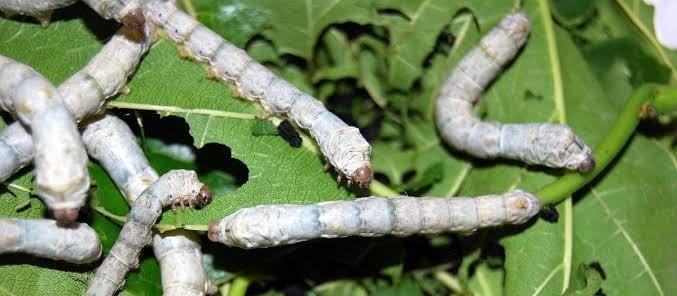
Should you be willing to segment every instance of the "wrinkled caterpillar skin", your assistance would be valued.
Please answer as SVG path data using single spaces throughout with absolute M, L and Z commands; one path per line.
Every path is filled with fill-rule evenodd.
M 96 260 L 100 257 L 102 249 L 95 231 L 87 225 L 83 223 L 76 223 L 68 227 L 58 227 L 55 220 L 39 219 L 30 220 L 18 219 L 10 219 L 4 218 L 0 220 L 0 253 L 18 252 L 31 254 L 37 256 L 56 260 L 60 260 L 78 264 L 83 264 L 92 262 Z
M 234 46 L 190 16 L 184 13 L 171 3 L 160 1 L 151 1 L 146 4 L 146 17 L 162 27 L 170 39 L 182 45 L 186 54 L 195 60 L 209 63 L 211 74 L 226 82 L 233 84 L 237 92 L 246 99 L 259 102 L 267 114 L 286 115 L 300 127 L 308 130 L 312 137 L 316 139 L 322 153 L 341 175 L 345 176 L 349 183 L 356 182 L 359 187 L 369 186 L 373 176 L 370 160 L 371 146 L 362 136 L 357 128 L 349 126 L 325 108 L 321 102 L 298 89 L 249 57 L 243 50 Z
M 134 134 L 123 121 L 113 115 L 107 115 L 88 124 L 83 131 L 83 141 L 90 156 L 98 161 L 106 170 L 131 205 L 142 192 L 152 183 L 159 179 L 156 171 L 152 169 L 141 149 L 137 144 Z M 153 235 L 153 248 L 160 265 L 164 295 L 198 295 L 213 294 L 215 288 L 209 280 L 202 265 L 202 254 L 200 246 L 191 232 L 185 231 Z
M 40 22 L 43 27 L 47 26 L 53 10 L 69 6 L 76 2 L 78 0 L 0 0 L 0 10 L 8 17 L 17 14 L 22 15 L 26 15 L 34 17 Z
M 567 125 L 546 123 L 530 124 L 504 124 L 497 122 L 483 122 L 473 112 L 473 105 L 482 94 L 487 85 L 499 74 L 505 64 L 514 58 L 527 39 L 530 28 L 529 18 L 523 13 L 514 13 L 505 17 L 499 25 L 482 38 L 479 44 L 468 53 L 459 63 L 441 89 L 436 102 L 436 124 L 442 136 L 451 146 L 477 157 L 484 158 L 504 157 L 523 161 L 530 164 L 543 165 L 556 168 L 565 168 L 586 172 L 592 170 L 595 162 L 590 148 Z
M 66 106 L 78 120 L 82 119 L 101 110 L 106 100 L 124 90 L 128 76 L 134 72 L 141 58 L 146 52 L 151 44 L 150 38 L 141 43 L 132 41 L 125 37 L 123 30 L 120 30 L 83 69 L 61 84 L 57 90 L 61 95 Z M 0 182 L 5 180 L 30 163 L 35 153 L 32 137 L 19 122 L 15 122 L 0 133 L 0 152 L 3 156 L 0 160 Z M 155 33 L 152 25 L 146 30 L 149 36 Z
M 215 294 L 216 288 L 207 277 L 202 266 L 202 254 L 199 239 L 195 234 L 189 231 L 176 231 L 155 235 L 153 239 L 153 248 L 155 256 L 160 263 L 162 278 L 163 296 L 201 296 L 207 294 Z
M 198 181 L 196 172 L 185 170 L 173 170 L 162 176 L 141 193 L 135 202 L 119 235 L 118 239 L 90 282 L 86 295 L 113 295 L 123 286 L 127 272 L 132 268 L 138 267 L 138 259 L 141 249 L 150 243 L 153 235 L 151 228 L 161 214 L 164 207 L 186 200 L 194 200 L 200 206 L 208 204 L 211 200 L 211 195 L 205 186 Z
M 86 125 L 82 135 L 82 139 L 89 155 L 103 166 L 127 200 L 130 205 L 132 205 L 141 192 L 158 179 L 158 175 L 150 165 L 142 150 L 136 143 L 136 138 L 130 129 L 123 121 L 112 115 L 106 114 L 103 118 L 97 118 Z
M 87 168 L 87 156 L 79 135 L 75 120 L 70 112 L 63 104 L 63 100 L 54 86 L 41 75 L 31 68 L 0 55 L 0 107 L 10 112 L 24 124 L 30 127 L 35 148 L 36 185 L 38 193 L 52 211 L 56 219 L 62 224 L 70 224 L 77 218 L 79 209 L 85 202 L 90 183 Z
M 228 245 L 247 249 L 270 247 L 289 244 L 317 238 L 332 238 L 352 236 L 374 237 L 388 235 L 403 236 L 447 232 L 455 232 L 468 233 L 480 228 L 509 224 L 520 224 L 529 220 L 540 211 L 542 205 L 537 197 L 525 191 L 516 190 L 500 195 L 492 195 L 470 198 L 397 197 L 394 198 L 372 197 L 359 198 L 353 201 L 333 201 L 320 203 L 313 205 L 266 205 L 241 209 L 219 221 L 213 221 L 209 227 L 209 239 Z

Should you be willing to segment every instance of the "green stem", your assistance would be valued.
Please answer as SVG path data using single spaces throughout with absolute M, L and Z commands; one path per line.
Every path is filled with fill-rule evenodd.
M 251 281 L 247 278 L 242 276 L 237 276 L 234 280 L 232 284 L 228 293 L 229 296 L 245 296 L 246 294 L 247 289 Z
M 641 107 L 647 103 L 651 103 L 656 96 L 659 96 L 666 87 L 653 84 L 647 84 L 639 87 L 629 99 L 617 118 L 610 131 L 594 151 L 596 162 L 595 168 L 587 174 L 569 173 L 555 181 L 539 189 L 536 193 L 545 204 L 555 204 L 564 200 L 592 180 L 607 167 L 607 166 L 617 155 L 632 135 L 640 119 L 638 113 Z

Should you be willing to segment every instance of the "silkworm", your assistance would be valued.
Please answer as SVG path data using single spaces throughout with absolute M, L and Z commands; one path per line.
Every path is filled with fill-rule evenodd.
M 137 144 L 133 133 L 123 121 L 113 115 L 106 115 L 87 124 L 82 134 L 84 143 L 89 155 L 100 163 L 112 178 L 131 206 L 136 199 L 149 185 L 158 179 L 157 173 L 150 165 L 142 150 Z M 160 265 L 164 295 L 204 295 L 213 291 L 214 287 L 207 277 L 201 262 L 202 253 L 199 245 L 188 230 L 176 233 L 156 234 L 153 239 L 153 248 Z
M 180 232 L 164 233 L 159 235 L 155 235 L 153 239 L 153 248 L 155 256 L 160 263 L 162 278 L 163 295 L 168 296 L 174 295 L 178 296 L 214 294 L 216 292 L 216 288 L 207 277 L 202 265 L 202 254 L 198 237 L 190 231 L 182 231 Z
M 105 19 L 114 19 L 119 22 L 128 27 L 137 30 L 143 30 L 145 22 L 145 18 L 138 0 L 83 0 L 83 1 Z
M 267 114 L 286 115 L 300 127 L 308 130 L 312 137 L 316 139 L 322 153 L 328 161 L 340 174 L 348 179 L 348 183 L 356 182 L 359 187 L 369 186 L 373 176 L 370 160 L 371 146 L 362 136 L 357 128 L 349 126 L 336 116 L 327 110 L 321 102 L 292 85 L 249 57 L 246 52 L 228 42 L 190 16 L 184 13 L 171 3 L 160 1 L 149 1 L 145 6 L 146 17 L 164 28 L 166 35 L 175 42 L 183 46 L 182 51 L 195 60 L 209 63 L 211 75 L 234 86 L 237 93 L 249 100 L 259 102 Z
M 277 128 L 279 135 L 289 143 L 291 147 L 295 147 L 296 148 L 300 147 L 302 143 L 302 139 L 299 134 L 294 128 L 288 120 L 283 120 L 278 126 Z
M 539 123 L 531 124 L 504 124 L 497 122 L 483 122 L 473 112 L 473 105 L 487 86 L 498 74 L 506 63 L 512 60 L 526 41 L 530 28 L 528 17 L 523 13 L 514 13 L 507 16 L 493 29 L 458 63 L 441 89 L 437 98 L 435 111 L 437 127 L 447 143 L 456 148 L 477 157 L 484 158 L 504 157 L 523 161 L 530 164 L 535 164 L 558 168 L 566 168 L 586 172 L 591 171 L 595 163 L 591 150 L 570 127 L 562 124 Z
M 141 58 L 147 51 L 151 43 L 150 39 L 140 43 L 129 40 L 121 29 L 83 69 L 61 84 L 57 90 L 63 99 L 65 105 L 75 116 L 78 121 L 85 117 L 102 109 L 104 102 L 124 89 L 128 77 L 136 68 Z M 0 133 L 0 155 L 4 155 L 0 160 L 0 181 L 4 181 L 16 172 L 30 163 L 35 153 L 35 148 L 30 134 L 19 122 L 15 122 Z M 153 26 L 148 26 L 147 31 L 148 36 L 154 34 Z
M 127 273 L 133 267 L 138 267 L 138 259 L 141 249 L 150 243 L 153 234 L 151 229 L 162 212 L 162 208 L 177 204 L 194 204 L 199 207 L 206 205 L 211 201 L 211 196 L 206 186 L 199 182 L 195 172 L 186 170 L 173 170 L 162 176 L 145 190 L 141 194 L 136 200 L 119 235 L 118 239 L 98 269 L 89 284 L 86 295 L 112 295 L 122 287 Z
M 76 2 L 78 0 L 19 0 L 21 1 L 13 0 L 0 0 L 0 9 L 8 18 L 15 14 L 26 15 L 34 17 L 40 22 L 43 27 L 47 26 L 53 10 L 69 6 Z
M 0 107 L 10 112 L 24 124 L 30 127 L 33 141 L 35 145 L 36 188 L 38 193 L 52 211 L 56 219 L 62 224 L 70 224 L 77 218 L 79 209 L 85 202 L 90 183 L 87 168 L 87 156 L 79 135 L 75 120 L 70 112 L 63 104 L 63 99 L 53 85 L 41 75 L 31 68 L 0 55 Z
M 241 209 L 219 221 L 210 222 L 208 236 L 210 240 L 246 249 L 278 246 L 318 238 L 332 238 L 352 236 L 373 237 L 387 235 L 403 236 L 447 232 L 456 232 L 469 233 L 479 228 L 510 224 L 520 224 L 526 222 L 540 211 L 541 203 L 537 197 L 525 191 L 516 190 L 500 195 L 492 195 L 470 198 L 397 197 L 394 198 L 372 197 L 359 198 L 353 201 L 332 201 L 309 205 L 266 205 Z
M 16 219 L 4 218 L 0 220 L 0 253 L 18 252 L 31 254 L 37 256 L 56 260 L 60 260 L 79 264 L 83 264 L 93 262 L 99 258 L 102 250 L 97 235 L 94 230 L 84 223 L 75 223 L 67 227 L 58 227 L 55 220 L 39 219 Z

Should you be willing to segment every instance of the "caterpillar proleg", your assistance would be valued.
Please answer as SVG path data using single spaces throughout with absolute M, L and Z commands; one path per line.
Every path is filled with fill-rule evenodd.
M 87 66 L 60 85 L 57 90 L 61 95 L 66 106 L 75 116 L 78 121 L 101 109 L 105 100 L 119 93 L 125 86 L 128 77 L 136 68 L 140 60 L 151 44 L 150 38 L 140 43 L 129 40 L 121 28 L 90 62 Z M 0 160 L 0 181 L 4 181 L 17 171 L 30 163 L 35 153 L 32 137 L 19 122 L 15 122 L 0 133 L 0 152 L 3 156 Z M 153 26 L 147 26 L 147 36 L 154 34 Z
M 97 160 L 103 166 L 131 205 L 136 199 L 149 185 L 158 179 L 157 173 L 149 164 L 141 149 L 137 144 L 133 133 L 123 121 L 112 115 L 107 115 L 88 124 L 83 132 L 83 141 L 91 157 Z M 208 279 L 202 265 L 202 254 L 200 246 L 193 234 L 187 230 L 173 233 L 155 234 L 153 240 L 153 247 L 155 255 L 160 264 L 163 290 L 163 295 L 200 295 L 211 294 L 215 288 Z
M 52 211 L 56 220 L 62 224 L 70 224 L 77 218 L 79 209 L 85 202 L 86 194 L 90 184 L 87 168 L 87 156 L 79 135 L 75 120 L 70 112 L 63 104 L 63 100 L 54 86 L 46 79 L 31 68 L 0 55 L 0 107 L 12 113 L 24 124 L 30 127 L 35 149 L 36 185 L 38 193 Z
M 75 223 L 67 227 L 58 227 L 55 220 L 39 219 L 28 220 L 20 219 L 12 219 L 4 218 L 0 220 L 0 253 L 17 252 L 27 253 L 41 257 L 57 260 L 61 260 L 73 263 L 82 264 L 93 262 L 99 258 L 102 250 L 97 235 L 94 230 L 84 223 Z
M 71 5 L 78 0 L 4 0 L 0 0 L 0 9 L 6 16 L 10 17 L 15 14 L 26 15 L 34 17 L 40 22 L 43 27 L 47 26 L 53 10 Z
M 211 74 L 225 82 L 233 84 L 237 92 L 246 99 L 259 102 L 267 114 L 286 115 L 300 127 L 308 130 L 317 141 L 321 151 L 331 165 L 335 167 L 339 173 L 347 178 L 349 183 L 354 182 L 361 187 L 369 186 L 373 176 L 370 159 L 371 147 L 356 128 L 348 125 L 326 109 L 322 103 L 311 96 L 302 92 L 298 89 L 249 57 L 242 49 L 236 47 L 170 3 L 162 1 L 151 1 L 146 4 L 146 18 L 162 26 L 170 39 L 183 46 L 183 50 L 192 58 L 209 64 Z
M 141 194 L 136 200 L 120 233 L 118 239 L 96 272 L 89 285 L 85 295 L 112 295 L 123 286 L 127 272 L 131 269 L 138 267 L 138 257 L 142 248 L 151 242 L 152 236 L 151 228 L 162 212 L 162 208 L 179 203 L 184 204 L 194 204 L 200 207 L 207 204 L 211 201 L 211 196 L 206 186 L 199 182 L 195 172 L 186 170 L 173 170 L 162 176 L 145 190 Z
M 497 122 L 483 122 L 473 112 L 473 105 L 487 86 L 498 74 L 506 63 L 512 60 L 526 41 L 530 28 L 528 17 L 523 13 L 514 13 L 507 16 L 493 29 L 458 63 L 441 89 L 437 98 L 435 114 L 437 126 L 442 136 L 451 146 L 477 157 L 484 158 L 504 157 L 523 161 L 530 164 L 535 164 L 558 168 L 566 168 L 586 172 L 590 171 L 595 166 L 591 150 L 574 132 L 570 127 L 562 124 L 539 123 L 531 124 L 504 124 Z
M 479 228 L 510 224 L 520 224 L 526 222 L 540 211 L 541 203 L 537 197 L 525 191 L 515 190 L 504 194 L 483 196 L 470 198 L 394 197 L 396 198 L 372 197 L 359 198 L 353 201 L 336 201 L 324 202 L 312 205 L 266 205 L 241 209 L 219 221 L 213 221 L 209 226 L 209 239 L 228 245 L 247 249 L 278 246 L 318 238 L 332 238 L 352 236 L 374 237 L 387 235 L 404 236 L 419 234 L 450 232 L 472 232 Z

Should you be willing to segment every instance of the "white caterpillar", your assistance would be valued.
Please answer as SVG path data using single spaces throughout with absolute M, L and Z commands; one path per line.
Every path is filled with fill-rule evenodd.
M 214 294 L 217 288 L 209 280 L 202 266 L 202 254 L 199 239 L 195 234 L 189 231 L 171 232 L 160 234 L 156 234 L 153 239 L 153 248 L 155 256 L 160 263 L 162 278 L 163 296 L 201 296 L 207 294 Z
M 111 115 L 105 115 L 104 117 L 88 124 L 83 132 L 83 141 L 91 157 L 97 160 L 106 170 L 131 205 L 136 199 L 149 185 L 158 179 L 157 173 L 150 166 L 140 147 L 136 143 L 134 135 L 127 125 L 121 120 Z M 153 239 L 153 247 L 155 255 L 160 264 L 163 290 L 163 295 L 199 295 L 212 294 L 215 288 L 208 279 L 202 265 L 202 254 L 200 246 L 190 232 L 184 231 L 176 233 L 156 234 Z
M 95 113 L 102 108 L 105 100 L 115 95 L 124 89 L 128 77 L 134 71 L 140 60 L 151 44 L 150 38 L 141 43 L 128 40 L 122 28 L 83 69 L 75 74 L 59 86 L 58 91 L 61 95 L 66 106 L 75 116 L 78 121 L 85 117 Z M 0 163 L 0 182 L 10 177 L 17 171 L 30 163 L 35 153 L 35 147 L 30 135 L 20 123 L 15 122 L 0 133 Z M 149 36 L 154 33 L 154 28 L 146 28 Z
M 90 183 L 87 168 L 87 156 L 79 135 L 75 120 L 70 112 L 63 104 L 63 100 L 54 86 L 41 75 L 31 68 L 0 55 L 0 107 L 11 112 L 24 124 L 30 127 L 35 148 L 36 185 L 38 193 L 53 212 L 55 218 L 62 224 L 70 224 L 77 218 L 79 209 L 85 202 Z
M 171 3 L 160 1 L 150 1 L 146 6 L 146 18 L 162 26 L 170 39 L 182 45 L 186 53 L 197 61 L 204 61 L 210 65 L 212 74 L 222 80 L 233 84 L 240 95 L 248 99 L 259 102 L 268 114 L 286 115 L 302 128 L 307 129 L 316 140 L 323 154 L 327 159 L 349 183 L 356 182 L 361 188 L 369 185 L 373 176 L 370 160 L 371 146 L 361 135 L 357 128 L 349 126 L 325 108 L 321 102 L 301 91 L 249 57 L 245 51 L 234 46 L 190 16 L 184 13 Z
M 41 257 L 81 264 L 93 262 L 99 258 L 101 254 L 101 246 L 98 238 L 94 230 L 84 223 L 75 223 L 68 227 L 59 227 L 55 221 L 43 219 L 34 220 L 12 219 L 0 219 L 0 253 L 17 252 L 32 254 Z
M 479 44 L 466 55 L 452 72 L 440 91 L 436 104 L 436 124 L 443 138 L 452 146 L 480 158 L 488 158 L 501 157 L 520 160 L 530 164 L 538 164 L 558 168 L 566 168 L 586 172 L 591 171 L 595 163 L 590 149 L 574 132 L 570 127 L 560 124 L 539 123 L 533 124 L 503 124 L 496 122 L 483 122 L 473 112 L 473 105 L 487 86 L 498 74 L 503 66 L 514 57 L 526 41 L 530 28 L 528 17 L 523 13 L 514 13 L 505 17 L 500 24 L 483 37 Z
M 143 30 L 145 22 L 144 16 L 138 0 L 83 0 L 83 1 L 105 19 L 114 19 L 128 27 L 137 30 Z
M 15 14 L 26 15 L 34 17 L 40 22 L 43 27 L 47 26 L 53 10 L 72 5 L 78 0 L 0 0 L 0 9 L 6 16 L 10 17 Z
M 262 248 L 294 243 L 317 238 L 331 238 L 351 236 L 373 237 L 386 235 L 405 236 L 422 233 L 461 232 L 472 232 L 479 228 L 508 224 L 518 224 L 526 222 L 539 212 L 542 206 L 538 198 L 526 191 L 516 190 L 500 195 L 493 195 L 470 198 L 394 197 L 396 198 L 372 197 L 359 198 L 353 201 L 336 201 L 324 202 L 313 205 L 266 205 L 241 209 L 219 221 L 213 221 L 209 226 L 209 239 L 228 245 L 247 249 L 254 248 Z
M 112 295 L 124 285 L 126 275 L 129 270 L 138 266 L 138 259 L 141 249 L 150 243 L 153 234 L 151 229 L 162 212 L 162 208 L 178 203 L 195 203 L 199 206 L 208 204 L 211 200 L 211 195 L 205 186 L 199 182 L 195 172 L 186 170 L 173 170 L 162 176 L 141 193 L 135 202 L 119 235 L 118 239 L 98 269 L 89 284 L 86 295 Z

